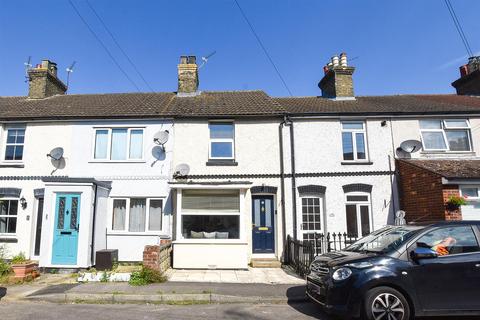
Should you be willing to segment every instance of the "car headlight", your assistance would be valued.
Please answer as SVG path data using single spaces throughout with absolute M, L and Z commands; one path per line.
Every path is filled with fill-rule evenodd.
M 333 275 L 332 276 L 333 280 L 338 281 L 340 281 L 348 279 L 352 274 L 352 273 L 351 269 L 345 267 L 341 267 L 334 271 Z

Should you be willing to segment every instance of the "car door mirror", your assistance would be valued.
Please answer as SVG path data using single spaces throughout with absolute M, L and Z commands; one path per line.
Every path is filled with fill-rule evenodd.
M 411 255 L 412 259 L 416 261 L 422 259 L 428 259 L 437 258 L 438 256 L 437 252 L 429 248 L 421 247 L 417 247 L 416 249 L 411 252 Z

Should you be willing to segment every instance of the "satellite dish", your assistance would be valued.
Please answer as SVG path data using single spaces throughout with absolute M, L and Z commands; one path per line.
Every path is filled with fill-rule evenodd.
M 169 135 L 169 131 L 167 130 L 163 130 L 165 131 L 160 131 L 155 134 L 153 138 L 154 143 L 155 143 L 162 146 L 168 141 Z
M 422 144 L 420 141 L 416 140 L 406 140 L 400 144 L 400 149 L 408 153 L 413 153 L 418 151 L 422 149 Z
M 176 166 L 175 170 L 174 177 L 184 177 L 188 175 L 190 171 L 190 168 L 188 164 L 184 164 L 184 163 Z
M 163 146 L 154 146 L 151 151 L 152 156 L 155 158 L 155 161 L 164 160 L 165 158 L 165 150 L 161 147 Z
M 53 160 L 57 160 L 57 161 L 61 159 L 62 158 L 64 153 L 64 149 L 60 147 L 58 147 L 53 149 L 52 149 L 48 155 L 47 153 L 47 157 L 49 157 L 53 159 Z

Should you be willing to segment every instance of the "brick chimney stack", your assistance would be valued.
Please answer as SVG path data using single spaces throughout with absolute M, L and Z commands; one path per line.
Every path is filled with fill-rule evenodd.
M 460 78 L 453 82 L 452 85 L 456 90 L 458 95 L 465 95 L 480 96 L 480 55 L 475 57 L 470 57 L 468 64 L 464 65 L 460 67 Z
M 198 66 L 196 62 L 196 56 L 180 56 L 180 63 L 178 66 L 178 88 L 177 95 L 189 96 L 197 94 L 199 83 L 198 70 Z
M 67 89 L 66 85 L 57 77 L 57 64 L 44 58 L 42 62 L 35 67 L 28 70 L 29 92 L 28 97 L 32 99 L 41 99 L 49 97 L 54 95 L 61 94 L 65 94 Z
M 354 95 L 353 78 L 353 74 L 356 68 L 348 66 L 347 56 L 345 52 L 339 55 L 341 56 L 333 56 L 328 64 L 324 68 L 325 75 L 321 80 L 318 85 L 322 92 L 322 97 L 326 98 L 342 100 L 351 100 L 355 99 Z

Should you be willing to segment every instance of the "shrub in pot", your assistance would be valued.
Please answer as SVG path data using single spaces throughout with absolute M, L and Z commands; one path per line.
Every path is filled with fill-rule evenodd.
M 36 273 L 37 263 L 27 259 L 23 253 L 19 253 L 19 254 L 13 257 L 10 262 L 11 263 L 11 267 L 14 272 L 15 276 L 14 277 L 18 279 L 19 278 L 24 279 L 30 276 L 36 275 Z

